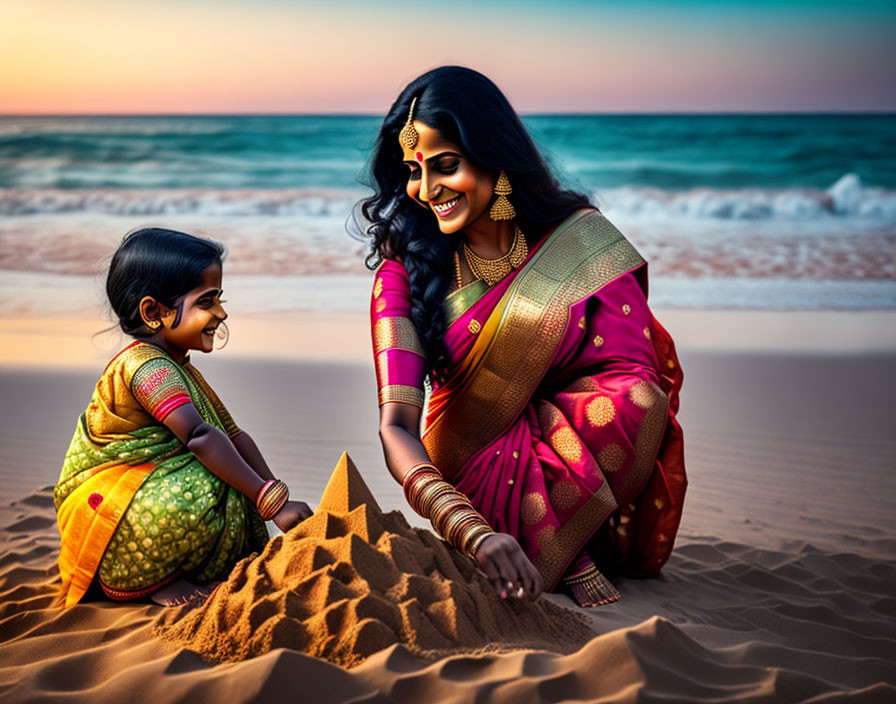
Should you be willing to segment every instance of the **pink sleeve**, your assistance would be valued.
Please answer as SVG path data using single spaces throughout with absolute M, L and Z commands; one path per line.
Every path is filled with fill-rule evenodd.
M 192 402 L 182 373 L 175 363 L 160 354 L 142 364 L 134 373 L 130 382 L 131 393 L 152 417 L 161 422 L 173 411 L 183 405 Z
M 402 264 L 387 260 L 380 267 L 374 281 L 370 310 L 372 330 L 373 351 L 376 370 L 380 405 L 389 402 L 403 402 L 422 408 L 424 400 L 423 384 L 426 367 L 425 355 L 410 315 L 410 296 L 408 276 Z

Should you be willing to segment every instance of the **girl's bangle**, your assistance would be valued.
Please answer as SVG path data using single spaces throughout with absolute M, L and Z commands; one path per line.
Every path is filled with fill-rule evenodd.
M 256 496 L 254 502 L 257 507 L 258 505 L 264 495 L 277 480 L 272 479 L 263 483 Z
M 263 520 L 271 520 L 283 507 L 288 500 L 289 496 L 288 486 L 280 479 L 276 480 L 270 480 L 262 487 L 256 505 Z

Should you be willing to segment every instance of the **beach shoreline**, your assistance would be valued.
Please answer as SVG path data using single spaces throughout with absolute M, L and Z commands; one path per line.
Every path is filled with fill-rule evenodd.
M 896 310 L 861 311 L 803 310 L 700 310 L 673 308 L 654 308 L 655 317 L 668 329 L 680 350 L 740 353 L 822 354 L 878 354 L 896 351 Z M 232 333 L 226 349 L 210 353 L 211 358 L 299 360 L 373 363 L 368 314 L 356 311 L 312 311 L 294 310 L 232 314 L 227 323 Z M 84 309 L 72 312 L 23 314 L 0 313 L 0 367 L 101 369 L 110 358 L 129 341 L 99 309 Z M 195 355 L 204 362 L 206 355 Z

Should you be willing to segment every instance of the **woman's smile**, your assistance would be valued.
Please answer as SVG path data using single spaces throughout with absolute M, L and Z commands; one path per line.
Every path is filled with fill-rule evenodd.
M 457 194 L 449 200 L 439 203 L 433 203 L 431 204 L 436 213 L 440 217 L 445 218 L 455 211 L 456 208 L 459 204 L 463 194 Z
M 468 227 L 482 217 L 488 219 L 487 210 L 491 201 L 495 184 L 495 174 L 477 165 L 465 156 L 459 146 L 448 140 L 437 130 L 416 120 L 413 125 L 418 135 L 418 141 L 413 149 L 403 147 L 403 161 L 409 171 L 405 189 L 408 196 L 435 214 L 440 230 L 446 234 L 456 233 Z

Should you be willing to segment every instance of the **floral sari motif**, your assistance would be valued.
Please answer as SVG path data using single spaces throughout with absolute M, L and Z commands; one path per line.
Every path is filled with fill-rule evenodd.
M 185 574 L 200 583 L 225 577 L 238 559 L 261 547 L 269 539 L 263 521 L 251 501 L 207 470 L 161 420 L 184 403 L 192 402 L 204 420 L 233 437 L 240 432 L 218 397 L 188 360 L 180 366 L 152 344 L 134 342 L 109 362 L 96 386 L 90 405 L 79 419 L 54 495 L 61 540 L 59 563 L 65 607 L 79 602 L 96 578 L 106 595 L 116 600 L 140 599 Z
M 653 317 L 647 305 L 646 263 L 626 239 L 597 211 L 582 211 L 571 216 L 533 249 L 523 266 L 490 289 L 478 281 L 451 294 L 445 302 L 449 325 L 446 336 L 451 372 L 445 384 L 435 386 L 427 404 L 423 441 L 431 458 L 449 481 L 465 494 L 495 529 L 513 535 L 542 574 L 547 589 L 553 590 L 572 561 L 584 551 L 595 556 L 601 569 L 632 575 L 655 575 L 668 558 L 680 519 L 686 483 L 681 429 L 675 419 L 682 376 L 671 338 Z M 381 402 L 400 401 L 422 406 L 423 355 L 409 318 L 407 275 L 398 262 L 385 262 L 377 275 L 371 312 Z M 382 331 L 402 328 L 401 335 L 382 335 Z M 400 396 L 387 390 L 395 384 L 404 389 Z

